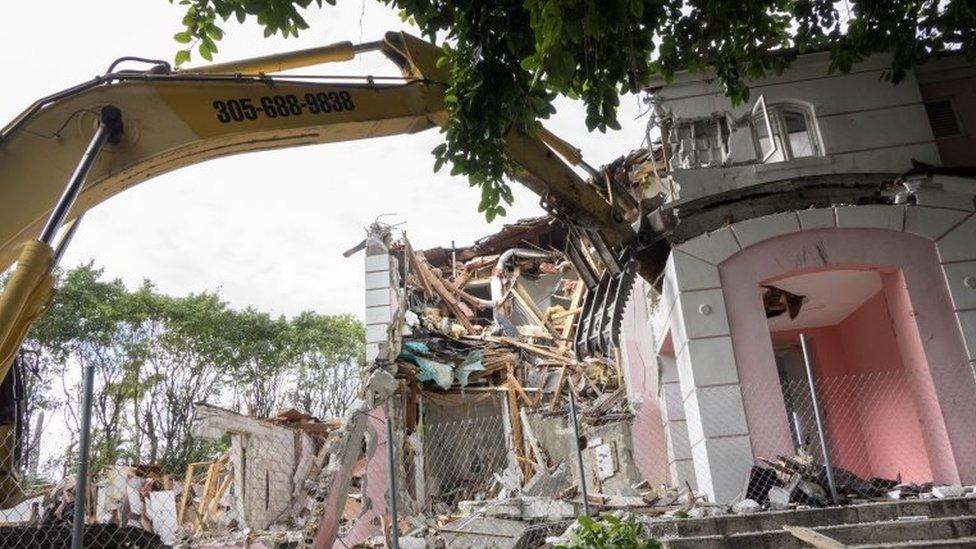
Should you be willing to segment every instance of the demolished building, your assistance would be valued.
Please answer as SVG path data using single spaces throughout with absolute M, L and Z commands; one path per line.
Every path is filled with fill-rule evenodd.
M 887 61 L 869 59 L 857 73 L 826 75 L 826 54 L 804 55 L 785 73 L 752 83 L 754 101 L 734 108 L 707 74 L 679 74 L 673 83 L 655 82 L 648 90 L 661 140 L 606 165 L 592 182 L 654 208 L 663 239 L 649 244 L 651 269 L 639 274 L 633 261 L 607 262 L 599 240 L 553 216 L 518 221 L 468 247 L 415 250 L 404 235 L 381 223 L 370 227 L 365 243 L 367 370 L 363 395 L 343 420 L 311 418 L 293 410 L 274 418 L 252 418 L 200 403 L 194 434 L 228 444 L 220 459 L 191 465 L 184 478 L 149 482 L 149 473 L 113 468 L 103 474 L 94 520 L 151 532 L 167 544 L 203 547 L 305 545 L 320 547 L 382 546 L 395 530 L 407 546 L 535 546 L 562 530 L 585 508 L 674 516 L 832 505 L 863 500 L 971 496 L 976 479 L 976 439 L 971 420 L 976 414 L 976 170 L 966 167 L 976 131 L 976 66 L 952 55 L 918 67 L 899 87 L 877 80 Z M 151 509 L 166 504 L 175 509 L 176 523 L 156 524 Z
M 781 75 L 752 83 L 755 101 L 734 108 L 709 76 L 686 74 L 648 89 L 662 141 L 651 150 L 639 150 L 603 168 L 602 179 L 640 200 L 657 200 L 669 228 L 659 276 L 649 282 L 635 277 L 621 295 L 612 344 L 626 430 L 592 440 L 625 448 L 635 472 L 623 476 L 654 486 L 687 487 L 703 501 L 728 505 L 755 497 L 761 505 L 820 505 L 921 494 L 960 495 L 976 480 L 976 442 L 970 420 L 976 412 L 976 318 L 970 312 L 976 280 L 976 170 L 967 166 L 976 124 L 971 112 L 976 66 L 955 55 L 922 65 L 898 87 L 878 79 L 888 61 L 878 56 L 856 74 L 826 74 L 827 54 L 810 54 Z M 411 272 L 395 261 L 396 247 L 377 239 L 367 257 L 367 317 L 373 353 L 380 358 L 389 341 L 405 342 L 434 328 L 440 337 L 471 332 L 471 326 L 440 323 L 422 314 L 398 327 L 394 287 Z M 440 270 L 424 291 L 438 297 L 451 318 L 483 316 L 482 304 L 499 299 L 490 275 L 467 275 L 467 267 L 484 268 L 469 251 L 437 249 L 412 271 Z M 590 294 L 601 291 L 579 266 L 578 239 L 546 237 L 566 254 Z M 545 337 L 546 308 L 524 303 L 531 328 L 514 326 L 521 338 Z M 590 356 L 579 344 L 594 332 L 581 321 L 574 328 L 574 361 Z M 540 427 L 529 411 L 527 422 L 537 443 L 560 428 Z M 423 363 L 428 355 L 409 357 L 425 380 L 438 378 Z M 464 355 L 454 352 L 451 371 L 466 370 Z M 515 379 L 526 388 L 547 391 L 548 383 Z M 546 450 L 558 455 L 560 442 L 545 440 Z M 507 248 L 521 245 L 506 227 Z M 540 298 L 518 291 L 514 303 Z M 613 463 L 598 451 L 591 464 Z M 541 373 L 546 360 L 537 360 L 528 370 Z M 504 332 L 506 315 L 491 313 Z M 480 251 L 499 253 L 487 240 Z

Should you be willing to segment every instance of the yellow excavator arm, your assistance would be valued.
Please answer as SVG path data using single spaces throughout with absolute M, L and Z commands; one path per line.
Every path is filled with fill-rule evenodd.
M 37 102 L 0 133 L 0 271 L 11 265 L 23 244 L 37 237 L 96 129 L 101 108 L 110 104 L 120 110 L 123 127 L 115 144 L 107 145 L 89 171 L 83 189 L 65 219 L 69 220 L 124 190 L 157 175 L 209 159 L 246 152 L 416 132 L 443 124 L 447 70 L 436 66 L 441 50 L 428 42 L 400 33 L 388 33 L 383 41 L 356 46 L 348 42 L 301 51 L 174 72 L 163 66 L 145 72 L 125 71 L 112 73 Z M 541 197 L 550 210 L 562 213 L 581 225 L 604 230 L 611 241 L 619 242 L 628 238 L 629 225 L 614 220 L 613 206 L 555 153 L 579 164 L 579 152 L 543 129 L 531 136 L 511 131 L 509 153 L 522 170 L 516 177 Z M 404 78 L 330 82 L 268 76 L 273 72 L 353 58 L 360 51 L 379 50 L 399 66 Z
M 50 272 L 83 213 L 116 194 L 160 174 L 210 159 L 247 152 L 417 132 L 445 124 L 444 101 L 450 69 L 437 64 L 443 53 L 436 46 L 406 34 L 389 32 L 382 41 L 356 46 L 348 42 L 300 51 L 179 71 L 159 61 L 148 71 L 113 71 L 82 84 L 38 101 L 0 132 L 0 273 L 17 260 L 17 268 L 0 297 L 0 380 L 6 377 L 29 327 L 51 300 L 53 279 Z M 616 265 L 619 249 L 638 239 L 626 218 L 633 218 L 634 200 L 625 194 L 610 192 L 611 180 L 600 181 L 597 172 L 583 163 L 578 150 L 540 127 L 529 136 L 513 128 L 508 137 L 508 153 L 518 166 L 517 179 L 539 195 L 546 210 L 570 221 L 574 233 L 584 233 L 612 276 L 627 272 Z M 273 75 L 286 70 L 352 59 L 358 52 L 380 50 L 401 69 L 401 78 L 330 79 Z M 14 504 L 23 496 L 16 487 L 10 447 L 0 450 L 0 508 Z M 590 312 L 626 297 L 629 288 L 606 275 L 585 305 Z M 599 340 L 619 316 L 605 313 L 584 332 Z M 587 169 L 597 184 L 581 178 L 571 166 Z M 71 225 L 55 250 L 55 235 L 70 221 Z M 90 398 L 92 374 L 85 374 L 85 398 Z M 78 493 L 84 493 L 85 471 L 79 471 Z M 82 455 L 87 454 L 87 437 L 82 437 Z M 0 434 L 10 430 L 10 425 L 0 425 Z

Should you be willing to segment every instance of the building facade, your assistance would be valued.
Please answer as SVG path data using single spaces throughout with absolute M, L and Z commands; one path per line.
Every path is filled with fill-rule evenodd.
M 688 483 L 717 503 L 741 499 L 755 463 L 783 455 L 823 455 L 839 473 L 917 483 L 972 484 L 976 481 L 976 217 L 976 163 L 976 66 L 954 55 L 925 64 L 896 86 L 882 78 L 888 59 L 872 57 L 848 74 L 829 74 L 827 54 L 801 56 L 787 72 L 752 83 L 750 102 L 734 107 L 708 75 L 684 74 L 650 89 L 662 137 L 663 159 L 656 164 L 645 193 L 660 193 L 678 220 L 665 270 L 657 286 L 638 284 L 648 301 L 633 300 L 624 340 L 631 402 L 639 402 L 634 436 L 651 439 L 646 458 L 644 476 L 679 486 Z M 828 448 L 820 447 L 819 425 Z

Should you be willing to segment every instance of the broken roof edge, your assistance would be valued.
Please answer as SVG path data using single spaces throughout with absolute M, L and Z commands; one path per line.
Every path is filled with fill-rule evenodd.
M 777 84 L 789 81 L 784 75 L 798 67 L 822 65 L 829 69 L 830 63 L 830 50 L 810 50 L 800 53 L 793 50 L 782 50 L 780 54 L 795 55 L 789 66 L 780 73 L 770 69 L 762 77 L 745 80 L 750 87 Z M 718 78 L 717 72 L 710 66 L 699 70 L 681 69 L 676 71 L 670 81 L 664 75 L 654 75 L 642 86 L 644 91 L 652 94 L 664 87 L 696 83 L 710 83 Z M 911 68 L 918 75 L 929 75 L 947 69 L 976 69 L 976 62 L 966 59 L 965 53 L 958 51 L 935 52 L 931 57 Z M 853 66 L 851 72 L 878 71 L 890 68 L 891 53 L 878 53 L 869 56 Z M 850 73 L 824 70 L 822 77 L 840 76 Z
M 203 401 L 193 403 L 194 413 L 191 428 L 195 434 L 204 438 L 218 438 L 229 432 L 238 432 L 234 429 L 225 429 L 221 432 L 219 426 L 207 425 L 208 422 L 220 417 L 226 418 L 230 417 L 240 421 L 245 421 L 271 428 L 278 427 L 305 432 L 309 434 L 326 433 L 339 427 L 341 421 L 336 419 L 320 420 L 308 414 L 301 414 L 310 421 L 304 423 L 277 416 L 266 418 L 261 418 L 248 415 Z M 322 428 L 309 429 L 310 425 Z M 287 412 L 293 409 L 286 409 L 281 412 Z
M 463 262 L 482 256 L 495 255 L 513 247 L 522 247 L 528 244 L 532 245 L 540 240 L 546 240 L 549 248 L 562 249 L 568 230 L 551 215 L 540 216 L 519 219 L 512 223 L 505 224 L 495 232 L 478 238 L 471 245 L 450 247 L 438 246 L 420 250 L 432 266 L 439 267 L 449 264 L 453 251 L 458 261 Z
M 936 177 L 948 177 L 972 180 L 972 193 L 976 204 L 976 168 L 944 168 L 933 166 L 919 166 L 905 173 L 856 173 L 824 174 L 776 180 L 669 204 L 664 208 L 676 213 L 678 222 L 667 239 L 673 246 L 728 225 L 729 220 L 739 222 L 780 213 L 817 208 L 874 205 L 913 205 L 918 185 L 907 182 Z

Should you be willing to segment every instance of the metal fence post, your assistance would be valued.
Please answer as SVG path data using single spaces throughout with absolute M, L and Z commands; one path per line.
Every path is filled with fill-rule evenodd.
M 87 364 L 83 371 L 83 387 L 79 449 L 79 459 L 75 490 L 75 501 L 73 522 L 71 549 L 79 549 L 83 548 L 83 542 L 87 495 L 89 455 L 90 450 L 91 411 L 93 394 L 94 374 L 94 368 L 93 364 Z
M 388 414 L 386 420 L 387 442 L 388 450 L 389 472 L 389 486 L 390 490 L 389 505 L 391 524 L 390 528 L 391 538 L 391 549 L 398 549 L 399 545 L 398 516 L 398 500 L 396 484 L 396 468 L 392 421 Z
M 818 397 L 814 382 L 814 378 L 805 335 L 801 333 L 800 340 L 809 387 L 816 425 L 822 453 L 828 483 L 832 500 L 835 504 L 839 503 L 839 499 L 830 462 L 828 449 Z
M 570 387 L 568 392 L 570 399 L 570 417 L 574 435 L 574 447 L 576 451 L 578 467 L 580 478 L 580 488 L 582 496 L 583 508 L 584 515 L 588 516 L 590 515 L 583 457 L 579 442 L 580 436 L 574 392 L 574 388 Z

